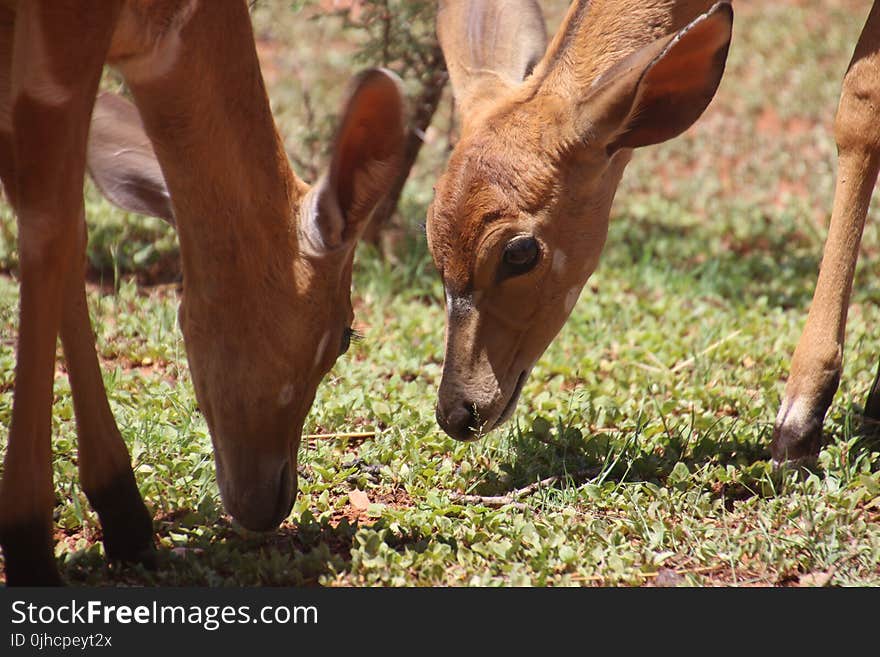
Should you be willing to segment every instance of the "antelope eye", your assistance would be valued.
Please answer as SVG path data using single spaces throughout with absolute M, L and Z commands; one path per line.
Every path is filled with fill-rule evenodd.
M 511 240 L 505 247 L 502 258 L 502 265 L 501 278 L 505 278 L 523 274 L 533 269 L 539 260 L 540 252 L 540 246 L 535 238 L 530 236 L 520 236 Z
M 344 355 L 349 349 L 352 342 L 360 340 L 363 336 L 351 327 L 345 327 L 341 337 L 339 356 Z
M 354 332 L 351 327 L 346 327 L 342 332 L 340 348 L 339 352 L 339 356 L 341 356 L 349 350 Z

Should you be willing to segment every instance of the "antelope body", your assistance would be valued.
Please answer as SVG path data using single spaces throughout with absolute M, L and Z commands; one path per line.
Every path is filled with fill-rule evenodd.
M 562 326 L 595 267 L 604 244 L 611 202 L 632 149 L 674 137 L 698 118 L 714 94 L 723 71 L 732 25 L 730 3 L 693 0 L 576 0 L 548 48 L 538 4 L 532 0 L 441 0 L 437 29 L 448 66 L 462 126 L 461 137 L 438 184 L 428 219 L 428 240 L 447 295 L 446 353 L 437 409 L 438 422 L 453 437 L 467 440 L 501 424 L 512 412 L 528 372 Z M 847 310 L 863 224 L 880 163 L 880 4 L 873 5 L 844 80 L 834 131 L 839 153 L 837 188 L 820 274 L 804 332 L 795 353 L 770 448 L 776 462 L 811 458 L 819 451 L 822 421 L 839 382 Z M 865 408 L 868 416 L 880 418 L 880 371 Z
M 296 489 L 296 460 L 302 425 L 321 379 L 347 344 L 352 316 L 350 289 L 353 252 L 360 231 L 399 166 L 403 137 L 403 107 L 398 82 L 384 71 L 370 70 L 357 78 L 343 111 L 328 171 L 311 189 L 292 171 L 270 112 L 244 0 L 30 0 L 0 4 L 0 178 L 18 217 L 21 291 L 13 412 L 0 492 L 0 536 L 9 584 L 58 583 L 52 543 L 51 403 L 56 339 L 60 335 L 72 387 L 78 432 L 78 461 L 82 487 L 101 520 L 106 551 L 111 558 L 150 560 L 153 551 L 152 522 L 138 491 L 127 452 L 109 408 L 94 347 L 84 289 L 86 232 L 82 188 L 86 166 L 109 200 L 128 209 L 163 217 L 177 225 L 185 285 L 178 314 L 197 397 L 212 434 L 219 487 L 227 511 L 246 528 L 272 529 L 288 514 Z M 120 70 L 136 102 L 96 93 L 105 62 Z

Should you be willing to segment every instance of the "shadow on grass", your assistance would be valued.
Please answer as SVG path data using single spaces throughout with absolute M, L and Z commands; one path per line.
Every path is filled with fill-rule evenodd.
M 350 569 L 353 538 L 358 528 L 357 524 L 350 525 L 345 520 L 334 526 L 327 522 L 319 522 L 308 514 L 298 523 L 286 523 L 274 532 L 254 533 L 236 527 L 224 516 L 202 524 L 192 524 L 186 519 L 199 515 L 189 510 L 182 510 L 170 516 L 161 516 L 154 521 L 154 528 L 163 546 L 158 549 L 156 570 L 147 570 L 140 566 L 106 562 L 97 543 L 67 554 L 60 566 L 63 578 L 71 585 L 98 586 L 108 585 L 161 586 L 317 586 L 322 576 L 345 572 Z M 164 547 L 172 541 L 174 548 Z
M 625 483 L 647 482 L 660 486 L 679 486 L 695 472 L 704 468 L 725 469 L 731 465 L 749 480 L 761 476 L 767 467 L 770 429 L 751 432 L 745 439 L 735 432 L 735 421 L 724 429 L 711 428 L 697 433 L 682 419 L 676 424 L 665 424 L 662 434 L 646 437 L 647 422 L 640 419 L 633 430 L 591 432 L 568 422 L 557 421 L 555 425 L 543 417 L 537 417 L 530 428 L 516 426 L 510 433 L 511 447 L 509 457 L 500 464 L 498 470 L 481 474 L 481 481 L 472 492 L 482 496 L 506 496 L 539 481 L 554 478 L 553 486 L 559 488 L 576 488 L 584 484 Z M 724 494 L 726 489 L 720 485 L 709 490 L 713 494 Z
M 648 423 L 641 418 L 633 430 L 591 433 L 563 420 L 553 424 L 539 416 L 528 429 L 517 425 L 510 433 L 511 448 L 509 456 L 496 471 L 483 474 L 473 493 L 483 496 L 507 496 L 542 480 L 555 479 L 550 485 L 558 489 L 576 489 L 586 484 L 648 483 L 678 490 L 700 490 L 732 507 L 733 502 L 757 496 L 768 497 L 779 495 L 811 473 L 824 478 L 824 470 L 816 464 L 810 468 L 776 469 L 771 468 L 769 449 L 772 429 L 770 425 L 745 432 L 737 431 L 738 423 L 733 419 L 724 427 L 713 426 L 696 433 L 685 419 L 675 424 L 665 424 L 662 432 L 646 437 Z M 823 448 L 834 447 L 834 460 L 847 461 L 838 465 L 846 472 L 857 472 L 861 463 L 880 450 L 880 424 L 863 424 L 860 408 L 852 407 L 840 417 L 826 418 Z
M 742 467 L 768 458 L 769 433 L 762 431 L 758 440 L 745 440 L 735 434 L 733 421 L 726 429 L 710 429 L 696 433 L 684 418 L 673 424 L 666 424 L 661 434 L 646 438 L 642 435 L 648 425 L 641 418 L 634 430 L 592 432 L 562 421 L 553 425 L 545 418 L 538 416 L 528 430 L 517 426 L 512 433 L 512 457 L 500 467 L 507 475 L 505 485 L 518 487 L 549 476 L 563 476 L 567 473 L 597 470 L 602 481 L 646 481 L 662 485 L 680 462 L 692 470 L 707 464 L 725 466 L 730 464 Z
M 322 578 L 344 576 L 352 570 L 352 551 L 359 546 L 355 536 L 363 529 L 373 530 L 366 539 L 382 542 L 395 551 L 410 549 L 420 553 L 437 541 L 448 542 L 446 538 L 401 532 L 381 533 L 388 527 L 384 518 L 366 524 L 342 518 L 337 522 L 326 519 L 317 520 L 307 511 L 297 522 L 287 522 L 274 532 L 254 533 L 235 526 L 224 516 L 202 524 L 192 524 L 192 520 L 201 515 L 186 509 L 153 520 L 156 533 L 163 544 L 173 541 L 175 548 L 161 547 L 158 551 L 156 568 L 150 571 L 141 566 L 106 562 L 97 540 L 84 549 L 69 552 L 59 566 L 63 577 L 68 584 L 76 586 L 224 586 L 241 587 L 264 586 L 320 586 Z

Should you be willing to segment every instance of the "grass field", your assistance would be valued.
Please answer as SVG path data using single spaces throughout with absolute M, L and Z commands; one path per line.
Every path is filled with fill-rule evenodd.
M 604 257 L 565 328 L 538 362 L 511 423 L 477 443 L 460 444 L 445 436 L 433 420 L 443 354 L 443 294 L 418 227 L 444 155 L 448 105 L 444 102 L 401 206 L 396 255 L 388 260 L 363 246 L 356 257 L 355 326 L 366 337 L 339 361 L 319 389 L 300 451 L 300 492 L 290 517 L 277 532 L 257 536 L 234 527 L 220 505 L 206 423 L 197 410 L 177 322 L 176 237 L 158 221 L 121 214 L 87 190 L 92 278 L 89 301 L 111 405 L 130 448 L 140 489 L 153 513 L 160 549 L 159 570 L 108 567 L 103 560 L 99 526 L 78 485 L 72 399 L 62 360 L 57 367 L 54 422 L 57 552 L 63 574 L 72 584 L 253 585 L 880 585 L 880 442 L 858 434 L 859 414 L 880 350 L 880 256 L 879 211 L 872 208 L 865 234 L 850 313 L 843 379 L 826 421 L 827 444 L 812 475 L 774 474 L 767 449 L 789 362 L 810 302 L 832 199 L 835 148 L 830 132 L 841 80 L 870 2 L 866 0 L 737 0 L 734 39 L 724 80 L 706 116 L 681 139 L 636 154 L 618 193 Z M 335 109 L 343 78 L 353 69 L 333 21 L 305 22 L 284 3 L 266 2 L 254 14 L 276 115 L 293 153 L 320 158 L 320 149 L 304 149 L 303 86 L 321 120 Z M 5 444 L 11 412 L 17 294 L 13 218 L 4 205 L 0 225 L 0 416 L 0 448 Z M 544 2 L 553 22 L 567 2 Z M 465 496 L 506 497 L 498 507 Z

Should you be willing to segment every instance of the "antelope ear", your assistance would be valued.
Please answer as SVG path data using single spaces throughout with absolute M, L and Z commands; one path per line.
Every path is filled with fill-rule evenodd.
M 681 134 L 699 118 L 713 97 L 722 78 L 731 37 L 733 14 L 731 5 L 725 1 L 717 4 L 680 31 L 642 48 L 609 69 L 596 80 L 575 112 L 576 130 L 579 140 L 604 143 L 609 154 L 621 148 L 634 148 L 662 142 Z
M 452 85 L 459 119 L 465 124 L 479 113 L 483 107 L 514 88 L 526 78 L 544 55 L 547 45 L 547 34 L 542 12 L 536 0 L 441 0 L 438 11 L 436 29 Z
M 116 206 L 128 211 L 161 218 L 174 225 L 174 219 L 170 196 L 163 175 L 149 139 L 146 134 L 136 107 L 121 96 L 103 92 L 97 98 L 93 110 L 87 150 L 87 166 L 90 175 L 103 195 Z
M 401 172 L 405 137 L 405 111 L 400 79 L 393 73 L 383 69 L 370 69 L 356 77 L 344 108 L 332 151 L 329 168 L 308 196 L 305 227 L 309 241 L 320 250 L 331 250 L 356 240 L 376 207 Z

